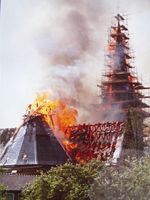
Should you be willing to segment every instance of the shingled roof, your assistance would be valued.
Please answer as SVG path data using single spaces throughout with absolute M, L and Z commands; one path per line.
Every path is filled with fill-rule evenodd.
M 4 167 L 10 167 L 14 166 L 30 168 L 33 166 L 35 167 L 40 166 L 53 166 L 65 163 L 68 159 L 69 158 L 65 151 L 63 147 L 55 136 L 55 135 L 48 125 L 42 118 L 41 116 L 36 116 L 34 117 L 30 117 L 30 119 L 23 123 L 12 138 L 10 140 L 5 147 L 0 159 L 0 165 Z

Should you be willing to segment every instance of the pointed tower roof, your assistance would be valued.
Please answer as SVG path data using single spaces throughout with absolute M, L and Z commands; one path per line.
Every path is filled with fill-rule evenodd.
M 48 125 L 42 118 L 41 116 L 30 116 L 30 119 L 29 119 L 22 124 L 18 129 L 15 134 L 10 140 L 5 147 L 5 148 L 0 159 L 0 165 L 4 167 L 13 167 L 11 166 L 22 168 L 28 168 L 33 167 L 38 168 L 46 166 L 53 166 L 65 163 L 69 157 L 68 156 L 58 140 L 55 136 L 53 132 Z

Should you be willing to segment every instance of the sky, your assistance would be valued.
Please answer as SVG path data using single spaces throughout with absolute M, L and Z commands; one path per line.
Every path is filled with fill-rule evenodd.
M 52 99 L 61 98 L 74 98 L 87 106 L 97 101 L 98 90 L 96 86 L 101 79 L 101 75 L 104 70 L 104 60 L 105 48 L 107 44 L 109 29 L 113 20 L 113 16 L 119 11 L 127 16 L 127 24 L 130 36 L 130 46 L 135 58 L 133 64 L 136 68 L 139 77 L 145 84 L 150 83 L 150 21 L 150 1 L 148 0 L 93 0 L 15 0 L 2 0 L 0 22 L 0 128 L 15 127 L 21 123 L 22 117 L 26 110 L 27 105 L 33 101 L 37 93 L 48 91 Z M 85 110 L 81 108 L 81 113 L 85 115 Z

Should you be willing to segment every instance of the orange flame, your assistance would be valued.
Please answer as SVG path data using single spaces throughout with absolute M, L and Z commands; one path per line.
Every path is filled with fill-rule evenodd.
M 70 136 L 68 132 L 65 136 L 65 133 L 66 129 L 70 126 L 72 126 L 76 124 L 77 122 L 77 117 L 78 113 L 76 109 L 72 107 L 67 105 L 64 101 L 60 100 L 51 101 L 48 97 L 49 97 L 48 93 L 38 94 L 37 96 L 33 103 L 28 106 L 27 110 L 27 114 L 29 115 L 33 115 L 37 116 L 42 114 L 43 118 L 54 131 L 55 132 L 56 128 L 58 133 L 59 131 L 60 137 L 61 138 L 63 138 L 62 144 L 64 145 L 67 151 L 71 151 L 72 149 L 76 147 L 76 145 L 72 143 L 69 142 L 69 138 Z
M 37 95 L 37 96 L 33 103 L 29 105 L 27 109 L 27 113 L 31 115 L 43 115 L 44 118 L 51 128 L 57 127 L 57 129 L 64 132 L 68 126 L 70 126 L 75 125 L 77 121 L 77 117 L 78 113 L 76 109 L 65 104 L 66 103 L 61 100 L 58 100 L 52 101 L 47 97 L 50 96 L 46 93 L 45 93 Z

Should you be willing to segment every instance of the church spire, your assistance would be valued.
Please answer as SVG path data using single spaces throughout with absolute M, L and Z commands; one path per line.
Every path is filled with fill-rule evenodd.
M 144 109 L 150 107 L 141 100 L 146 97 L 142 93 L 142 89 L 148 89 L 139 82 L 138 78 L 135 74 L 131 68 L 135 68 L 132 65 L 133 58 L 130 51 L 129 44 L 129 38 L 128 29 L 125 25 L 125 19 L 122 15 L 118 14 L 115 17 L 115 23 L 110 29 L 110 34 L 107 51 L 106 59 L 107 71 L 104 75 L 100 86 L 101 90 L 101 97 L 102 105 L 101 103 L 102 108 L 106 108 L 104 113 L 106 120 L 115 120 L 126 119 L 128 110 L 131 107 L 140 110 L 143 117 L 150 116 Z M 111 118 L 110 117 L 110 112 L 112 113 Z

